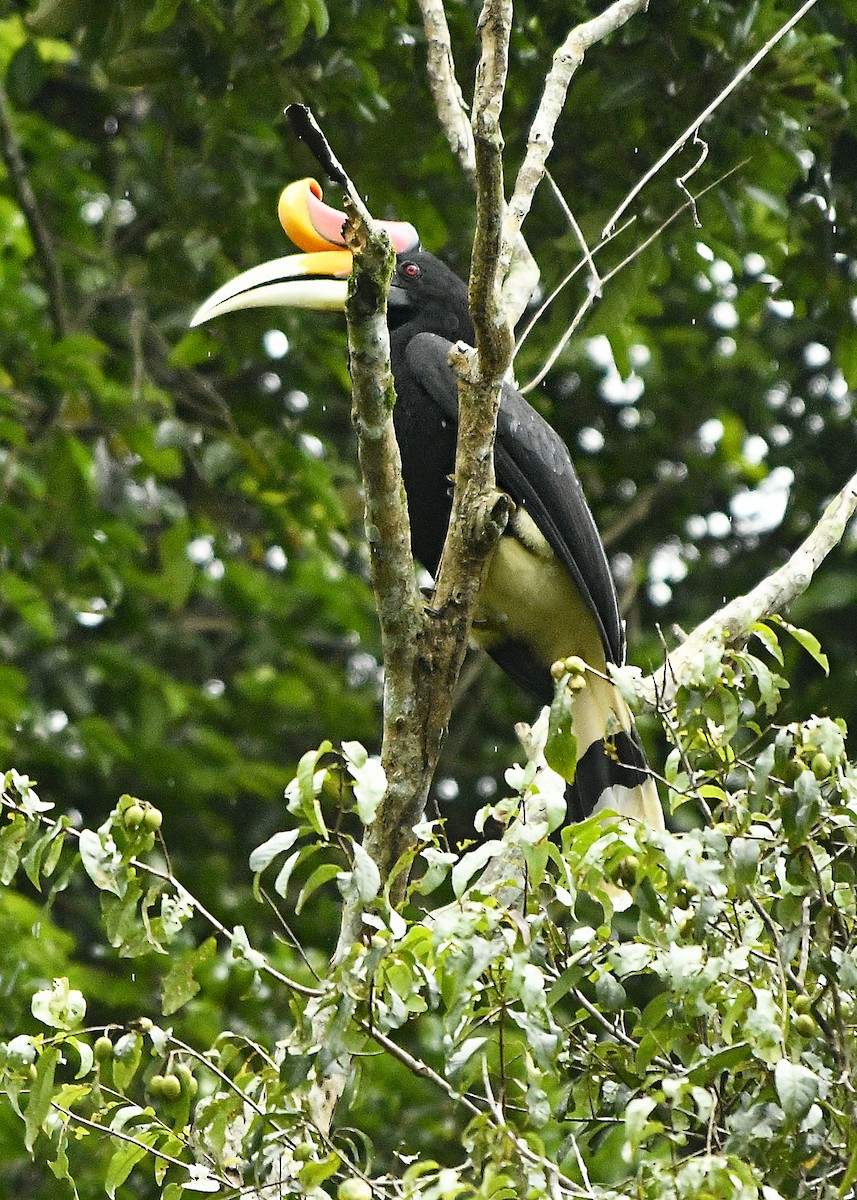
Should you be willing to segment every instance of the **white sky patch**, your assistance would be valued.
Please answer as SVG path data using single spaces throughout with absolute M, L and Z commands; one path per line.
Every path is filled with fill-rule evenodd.
M 794 481 L 794 473 L 790 468 L 781 466 L 774 469 L 755 489 L 739 492 L 731 499 L 730 506 L 736 533 L 740 536 L 752 536 L 770 532 L 781 524 L 787 508 L 791 488 Z
M 747 437 L 744 442 L 742 449 L 743 456 L 748 463 L 752 465 L 757 465 L 763 461 L 769 452 L 769 446 L 766 440 L 759 435 L 754 434 Z
M 761 275 L 765 270 L 767 265 L 766 261 L 762 255 L 756 252 L 750 252 L 744 256 L 743 263 L 743 269 L 747 275 L 753 277 Z
M 258 385 L 260 391 L 266 394 L 274 394 L 280 389 L 282 381 L 279 375 L 275 372 L 271 371 L 267 371 L 260 376 Z
M 272 570 L 279 573 L 285 571 L 288 564 L 288 558 L 283 548 L 278 545 L 272 545 L 265 551 L 264 560 L 267 566 Z
M 617 367 L 609 339 L 603 334 L 587 340 L 586 350 L 591 362 L 605 372 L 598 389 L 602 398 L 611 404 L 621 405 L 632 404 L 639 400 L 645 390 L 645 383 L 633 368 L 627 379 L 623 378 Z M 632 349 L 636 350 L 638 361 L 635 362 L 633 352 L 628 352 L 633 365 L 643 365 L 642 356 L 648 361 L 649 353 L 647 347 L 637 345 Z
M 803 354 L 804 362 L 807 368 L 816 370 L 825 366 L 829 363 L 831 356 L 830 349 L 824 344 L 817 342 L 810 342 L 804 347 Z
M 285 332 L 279 329 L 270 329 L 264 333 L 262 340 L 264 349 L 268 357 L 277 360 L 282 359 L 289 352 L 289 341 Z
M 325 455 L 325 449 L 323 444 L 319 438 L 311 434 L 305 433 L 301 433 L 298 437 L 298 443 L 302 451 L 311 458 L 316 459 L 322 459 Z
M 603 433 L 595 427 L 587 426 L 580 429 L 577 438 L 580 448 L 587 453 L 597 453 L 603 449 L 605 441 Z
M 87 602 L 86 607 L 76 613 L 77 622 L 84 628 L 95 628 L 104 622 L 107 612 L 107 601 L 102 597 L 94 597 Z
M 715 511 L 707 515 L 706 523 L 709 536 L 715 539 L 722 539 L 727 537 L 731 533 L 732 527 L 732 523 L 730 518 L 727 514 L 720 511 Z
M 778 300 L 770 296 L 766 302 L 769 310 L 772 314 L 783 319 L 791 319 L 794 314 L 794 304 L 791 300 L 783 299 Z
M 709 271 L 709 275 L 713 283 L 717 285 L 723 285 L 732 281 L 733 277 L 733 271 L 731 265 L 726 261 L 722 259 L 715 259 L 711 264 Z
M 741 321 L 734 305 L 726 300 L 720 300 L 711 307 L 709 311 L 710 320 L 718 329 L 729 330 L 735 329 Z
M 186 550 L 186 554 L 189 560 L 196 565 L 201 566 L 209 563 L 214 559 L 213 538 L 209 534 L 195 538 L 187 544 Z
M 703 423 L 697 431 L 697 438 L 702 452 L 706 454 L 712 454 L 724 433 L 723 423 L 717 418 L 710 418 Z
M 308 408 L 310 403 L 308 395 L 302 390 L 295 389 L 290 391 L 284 396 L 283 401 L 284 407 L 290 412 L 296 414 L 305 412 Z

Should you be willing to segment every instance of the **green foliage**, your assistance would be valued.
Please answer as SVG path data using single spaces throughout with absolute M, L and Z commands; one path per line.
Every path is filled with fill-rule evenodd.
M 316 167 L 278 122 L 286 102 L 310 101 L 376 213 L 411 219 L 428 247 L 466 271 L 473 210 L 426 97 L 424 32 L 403 2 L 330 6 L 319 0 L 15 0 L 0 12 L 0 60 L 12 128 L 64 288 L 58 297 L 15 178 L 0 172 L 0 761 L 9 765 L 0 833 L 0 1034 L 3 1040 L 0 1193 L 166 1197 L 251 1186 L 279 1158 L 286 1194 L 456 1196 L 846 1197 L 857 1181 L 850 1125 L 854 1007 L 853 770 L 844 739 L 855 721 L 854 540 L 851 534 L 789 615 L 812 634 L 769 625 L 725 662 L 716 645 L 681 684 L 676 711 L 649 727 L 651 761 L 662 766 L 677 831 L 657 838 L 595 822 L 561 834 L 562 798 L 537 757 L 508 771 L 513 720 L 534 714 L 483 666 L 453 723 L 441 768 L 448 834 L 424 824 L 406 906 L 394 912 L 358 839 L 386 784 L 376 758 L 380 652 L 368 588 L 342 331 L 319 317 L 259 314 L 204 332 L 186 330 L 194 305 L 234 271 L 286 251 L 274 214 L 279 188 Z M 568 440 L 621 581 L 632 656 L 647 666 L 661 659 L 654 624 L 691 626 L 779 563 L 853 468 L 855 189 L 853 11 L 840 1 L 816 7 L 702 127 L 709 157 L 687 182 L 697 207 L 654 234 L 687 197 L 673 184 L 700 156 L 691 144 L 642 193 L 631 225 L 596 253 L 603 277 L 651 236 L 646 251 L 607 282 L 599 302 L 532 398 Z M 587 54 L 560 125 L 550 168 L 591 246 L 628 189 L 788 16 L 780 3 L 663 3 Z M 517 5 L 503 120 L 509 163 L 519 162 L 546 66 L 583 8 Z M 578 239 L 545 188 L 525 229 L 549 292 L 579 259 Z M 538 371 L 587 293 L 582 271 L 539 320 L 515 362 L 522 383 Z M 356 1066 L 331 1139 L 319 1136 L 309 1109 L 312 1082 L 343 1054 Z M 565 776 L 574 772 L 568 681 L 560 681 L 545 753 Z M 465 93 L 476 61 L 474 6 L 446 5 Z M 366 939 L 331 964 L 343 892 L 366 906 Z M 289 345 L 277 359 L 263 337 L 274 326 Z M 255 888 L 282 910 L 278 936 Z
M 118 1135 L 105 1167 L 104 1187 L 111 1196 L 134 1169 L 149 1170 L 168 1196 L 186 1189 L 224 1193 L 261 1182 L 274 1159 L 283 1195 L 397 1195 L 416 1198 L 568 1195 L 720 1197 L 841 1197 L 851 1176 L 853 1049 L 857 1012 L 857 769 L 846 759 L 843 723 L 819 717 L 779 726 L 772 723 L 783 681 L 760 660 L 744 651 L 690 665 L 668 724 L 676 743 L 667 767 L 673 804 L 685 815 L 686 832 L 653 832 L 605 816 L 562 829 L 561 844 L 550 840 L 553 786 L 539 753 L 508 776 L 515 793 L 483 814 L 502 834 L 459 860 L 445 850 L 437 821 L 421 825 L 413 879 L 403 906 L 394 910 L 378 887 L 377 871 L 355 838 L 369 756 L 353 743 L 336 757 L 329 742 L 305 756 L 286 794 L 293 822 L 250 855 L 258 879 L 276 869 L 275 890 L 289 913 L 306 893 L 335 877 L 340 891 L 361 898 L 365 936 L 325 965 L 275 943 L 263 951 L 208 916 L 214 935 L 187 940 L 185 921 L 198 906 L 172 876 L 151 863 L 155 842 L 135 799 L 125 795 L 98 833 L 53 824 L 31 783 L 11 771 L 5 778 L 6 827 L 22 831 L 6 845 L 8 879 L 50 830 L 62 849 L 33 872 L 48 884 L 64 854 L 76 855 L 102 897 L 105 924 L 120 954 L 170 954 L 161 1003 L 165 1016 L 191 1001 L 200 986 L 194 974 L 213 957 L 252 987 L 274 987 L 288 998 L 290 1020 L 269 1042 L 236 1030 L 194 1047 L 147 1017 L 129 1027 L 82 1027 L 84 997 L 63 978 L 33 994 L 32 1013 L 47 1030 L 10 1038 L 3 1050 L 3 1086 L 34 1148 L 59 1178 L 73 1178 L 71 1143 Z M 351 1063 L 350 1099 L 328 1140 L 312 1120 L 316 1084 L 339 1063 Z M 395 1128 L 379 1124 L 374 1098 L 397 1079 L 421 1099 L 399 1111 Z M 780 646 L 767 626 L 762 639 L 777 659 Z

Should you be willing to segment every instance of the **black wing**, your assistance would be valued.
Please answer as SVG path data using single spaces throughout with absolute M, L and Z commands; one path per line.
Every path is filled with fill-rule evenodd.
M 624 638 L 614 586 L 604 547 L 567 449 L 561 438 L 513 387 L 504 384 L 500 405 L 495 452 L 495 471 L 498 486 L 525 509 L 571 576 L 597 623 L 608 660 L 620 665 L 624 660 Z M 457 383 L 447 360 L 452 343 L 434 334 L 421 334 L 413 338 L 406 349 L 408 365 L 428 399 L 436 404 L 450 421 L 457 422 L 458 408 Z

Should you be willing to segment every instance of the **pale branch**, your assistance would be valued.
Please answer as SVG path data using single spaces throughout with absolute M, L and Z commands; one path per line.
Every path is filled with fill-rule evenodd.
M 609 232 L 641 191 L 672 157 L 682 149 L 690 138 L 694 137 L 702 125 L 744 81 L 777 44 L 806 14 L 818 0 L 806 0 L 801 6 L 735 75 L 730 82 L 694 120 L 632 188 L 605 224 L 604 233 Z M 679 185 L 687 178 L 685 173 Z
M 471 185 L 475 187 L 476 171 L 473 132 L 466 111 L 466 105 L 456 74 L 450 34 L 442 0 L 419 0 L 427 46 L 426 70 L 439 121 L 449 144 Z
M 508 64 L 508 48 L 512 15 L 511 0 L 485 0 L 480 18 L 481 55 L 477 71 L 472 122 L 476 165 L 476 227 L 469 285 L 469 304 L 476 331 L 476 353 L 460 345 L 451 360 L 459 375 L 459 422 L 452 515 L 438 575 L 434 607 L 455 624 L 454 640 L 460 645 L 462 658 L 479 591 L 485 575 L 489 554 L 501 533 L 508 515 L 508 501 L 496 491 L 493 461 L 493 450 L 502 381 L 511 363 L 512 336 L 501 305 L 499 256 L 504 202 L 500 116 Z
M 66 305 L 64 283 L 54 244 L 33 189 L 20 144 L 12 126 L 9 100 L 2 77 L 0 77 L 0 146 L 18 202 L 26 220 L 44 276 L 52 322 L 57 338 L 63 337 L 70 331 L 71 326 Z
M 476 189 L 477 174 L 473 128 L 467 116 L 467 107 L 456 74 L 450 35 L 442 0 L 419 0 L 427 45 L 427 74 L 439 122 L 450 146 L 471 186 Z M 523 237 L 520 233 L 514 240 L 511 257 L 503 290 L 503 302 L 507 320 L 514 327 L 527 306 L 538 284 L 539 278 L 538 266 Z
M 425 781 L 425 748 L 418 728 L 419 706 L 414 703 L 414 678 L 425 625 L 422 603 L 416 586 L 407 507 L 392 416 L 395 399 L 389 356 L 389 336 L 386 319 L 386 294 L 395 258 L 387 237 L 377 229 L 357 191 L 307 108 L 294 104 L 286 111 L 295 133 L 304 140 L 327 173 L 344 188 L 347 220 L 345 236 L 354 258 L 347 308 L 348 334 L 354 420 L 365 493 L 365 522 L 370 554 L 370 571 L 381 627 L 385 667 L 384 724 L 382 758 L 390 787 L 367 834 L 366 846 L 385 878 L 410 840 L 412 825 L 420 818 L 428 785 Z M 360 912 L 353 904 L 345 906 L 339 951 L 346 949 L 360 934 Z
M 631 17 L 647 9 L 649 0 L 616 0 L 604 12 L 573 29 L 554 55 L 551 68 L 546 77 L 544 91 L 529 133 L 525 158 L 518 172 L 514 190 L 505 216 L 504 227 L 504 262 L 509 263 L 515 240 L 530 209 L 536 190 L 544 175 L 546 161 L 552 149 L 555 126 L 564 106 L 571 79 L 583 60 L 587 50 L 626 23 Z
M 673 701 L 677 689 L 699 655 L 713 642 L 727 647 L 739 645 L 747 639 L 756 623 L 778 614 L 806 590 L 820 564 L 841 541 L 851 518 L 857 510 L 857 472 L 827 505 L 818 523 L 784 565 L 770 574 L 748 593 L 729 602 L 695 629 L 682 644 L 670 653 L 663 667 L 652 675 L 639 681 L 638 692 L 652 708 L 668 707 Z
M 744 164 L 740 163 L 733 167 L 694 196 L 688 194 L 688 198 L 646 238 L 640 243 L 623 259 L 601 277 L 602 287 L 622 271 L 660 237 L 664 230 L 687 209 L 694 211 L 698 200 L 721 183 Z M 595 301 L 597 295 L 590 289 L 561 337 L 535 376 L 519 389 L 524 395 L 540 384 L 550 371 L 570 339 Z M 517 352 L 544 312 L 585 263 L 585 259 L 581 259 L 559 284 L 541 306 L 524 331 L 516 346 Z M 624 226 L 619 230 L 604 234 L 600 242 L 592 250 L 593 257 L 618 233 L 628 226 Z M 627 224 L 632 224 L 633 218 Z
M 508 68 L 508 49 L 512 17 L 512 0 L 485 0 L 479 21 L 482 49 L 477 70 L 474 98 L 473 123 L 476 164 L 476 225 L 469 285 L 469 303 L 475 326 L 479 373 L 483 381 L 502 380 L 511 360 L 512 344 L 510 331 L 502 309 L 500 293 L 504 269 L 500 260 L 505 202 L 502 159 L 503 141 L 500 125 L 503 96 Z

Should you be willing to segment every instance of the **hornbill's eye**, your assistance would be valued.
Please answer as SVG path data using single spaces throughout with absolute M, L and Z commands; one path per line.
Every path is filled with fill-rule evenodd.
M 410 279 L 417 279 L 421 274 L 421 269 L 417 263 L 409 262 L 403 265 L 403 274 Z

